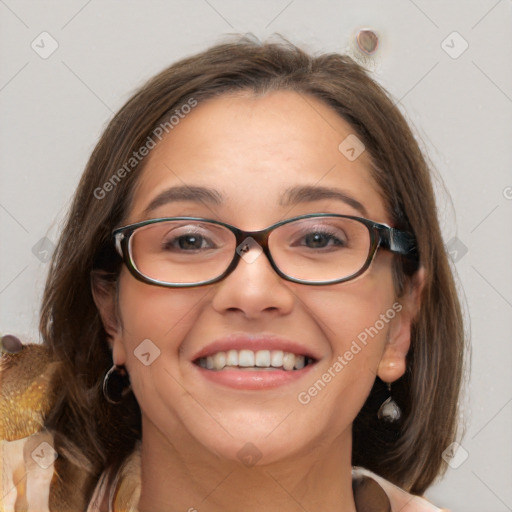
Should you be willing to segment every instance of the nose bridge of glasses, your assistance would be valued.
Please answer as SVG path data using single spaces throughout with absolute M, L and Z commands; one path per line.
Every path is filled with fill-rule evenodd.
M 255 231 L 247 231 L 236 229 L 235 233 L 236 239 L 236 246 L 235 250 L 239 257 L 247 262 L 252 262 L 263 252 L 267 258 L 271 261 L 268 245 L 268 238 L 271 230 L 266 229 Z

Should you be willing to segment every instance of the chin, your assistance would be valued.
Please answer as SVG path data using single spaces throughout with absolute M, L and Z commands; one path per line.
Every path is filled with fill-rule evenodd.
M 285 445 L 285 440 L 281 438 L 271 440 L 263 436 L 259 438 L 253 438 L 249 435 L 240 439 L 236 437 L 223 440 L 210 440 L 204 447 L 214 453 L 219 459 L 241 464 L 246 467 L 259 466 L 263 466 L 285 461 L 287 459 L 296 455 L 299 450 L 295 447 L 300 446 L 300 439 L 294 445 L 294 440 L 288 438 Z

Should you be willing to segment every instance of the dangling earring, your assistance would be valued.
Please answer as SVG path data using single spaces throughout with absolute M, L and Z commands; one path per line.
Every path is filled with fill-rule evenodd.
M 112 404 L 119 404 L 127 393 L 131 390 L 131 386 L 129 376 L 124 366 L 120 366 L 114 364 L 106 374 L 103 381 L 103 393 L 107 401 Z
M 401 416 L 401 409 L 391 396 L 391 383 L 387 383 L 387 388 L 389 393 L 389 397 L 382 403 L 378 411 L 377 415 L 380 420 L 388 422 L 395 422 L 399 420 Z

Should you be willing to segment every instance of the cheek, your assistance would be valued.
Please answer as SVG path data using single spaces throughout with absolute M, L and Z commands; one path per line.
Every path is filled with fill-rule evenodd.
M 201 288 L 184 290 L 170 289 L 144 284 L 128 276 L 120 279 L 119 300 L 119 310 L 122 321 L 122 336 L 120 341 L 124 346 L 126 357 L 125 365 L 130 375 L 132 388 L 143 412 L 150 418 L 158 418 L 162 413 L 162 406 L 171 396 L 171 401 L 179 410 L 184 394 L 183 387 L 179 384 L 183 379 L 182 370 L 177 354 L 183 341 L 196 322 L 201 310 L 207 292 Z M 178 427 L 177 423 L 172 423 L 173 429 Z M 176 421 L 172 416 L 169 421 Z
M 322 362 L 321 370 L 302 392 L 298 401 L 325 417 L 325 421 L 335 425 L 334 430 L 341 428 L 352 422 L 364 403 L 376 378 L 378 366 L 384 350 L 387 335 L 396 312 L 393 306 L 395 299 L 391 278 L 386 277 L 389 273 L 370 272 L 361 279 L 323 289 L 312 287 L 310 292 L 301 297 L 309 313 L 328 342 L 329 352 L 326 360 Z
M 356 367 L 360 369 L 364 366 L 375 370 L 382 355 L 388 330 L 395 315 L 395 310 L 393 306 L 395 299 L 391 274 L 388 269 L 382 273 L 377 265 L 372 271 L 356 280 L 326 288 L 311 288 L 310 294 L 304 294 L 303 302 L 329 342 L 332 360 L 346 355 L 345 359 L 350 360 L 350 367 Z
M 142 341 L 148 339 L 152 341 L 161 352 L 176 351 L 184 336 L 194 323 L 201 307 L 203 299 L 208 292 L 203 289 L 187 290 L 169 289 L 149 285 L 138 281 L 129 276 L 122 276 L 120 281 L 119 300 L 119 307 L 122 324 L 122 333 L 123 341 L 129 357 Z

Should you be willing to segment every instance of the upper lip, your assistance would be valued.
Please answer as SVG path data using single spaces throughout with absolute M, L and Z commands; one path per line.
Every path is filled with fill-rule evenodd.
M 254 351 L 263 350 L 279 350 L 309 357 L 316 361 L 321 357 L 307 347 L 295 341 L 274 335 L 268 334 L 246 335 L 248 334 L 233 334 L 225 337 L 220 338 L 205 346 L 201 349 L 192 357 L 192 361 L 209 356 L 221 351 L 236 350 L 241 350 L 245 349 Z

